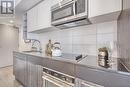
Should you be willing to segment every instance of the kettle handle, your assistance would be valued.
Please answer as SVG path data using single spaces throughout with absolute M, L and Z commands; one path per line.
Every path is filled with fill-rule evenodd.
M 56 44 L 60 44 L 60 42 L 55 42 L 54 45 Z

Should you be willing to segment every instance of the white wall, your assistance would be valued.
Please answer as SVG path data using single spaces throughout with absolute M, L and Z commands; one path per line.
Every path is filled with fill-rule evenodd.
M 20 2 L 21 1 L 23 0 L 15 0 L 15 6 L 17 6 Z
M 0 67 L 3 67 L 13 65 L 13 51 L 18 51 L 18 37 L 19 33 L 18 29 L 15 28 L 11 26 L 3 24 L 0 24 Z
M 69 29 L 55 31 L 42 33 L 43 34 L 36 35 L 40 38 L 39 39 L 42 43 L 43 52 L 45 49 L 45 47 L 48 42 L 49 39 L 51 39 L 53 43 L 57 41 L 61 43 L 63 53 L 74 53 L 79 54 L 83 53 L 81 54 L 97 55 L 97 50 L 98 48 L 103 46 L 105 44 L 109 42 L 117 41 L 117 21 L 110 21 L 112 22 L 107 22 L 98 24 L 94 24 L 90 25 L 77 27 Z M 28 48 L 24 45 L 26 44 L 21 43 L 21 48 L 26 48 L 24 47 Z M 116 53 L 113 55 L 116 56 Z

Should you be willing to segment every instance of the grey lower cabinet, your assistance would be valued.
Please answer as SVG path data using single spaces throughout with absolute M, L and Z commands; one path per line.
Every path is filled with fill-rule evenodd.
M 43 87 L 43 77 L 42 79 L 43 73 L 43 67 L 39 65 L 37 65 L 37 70 L 38 72 L 37 73 L 38 83 L 37 87 Z
M 27 69 L 28 75 L 28 83 L 27 87 L 37 87 L 37 69 L 36 65 L 33 64 L 28 62 L 27 66 L 28 70 Z
M 42 67 L 40 65 L 36 65 L 32 63 L 27 62 L 29 63 L 27 65 L 28 71 L 27 69 L 28 75 L 28 82 L 27 87 L 43 87 L 42 81 L 43 83 L 42 78 Z
M 14 61 L 13 70 L 13 74 L 15 75 L 15 79 L 21 83 L 24 87 L 43 87 L 42 72 L 42 66 L 34 64 L 29 62 L 28 59 L 27 55 L 25 56 L 21 55 L 17 54 L 19 55 L 15 54 L 17 55 L 14 54 L 14 58 L 13 63 Z
M 19 81 L 22 85 L 26 86 L 27 85 L 27 81 L 26 83 L 27 79 L 27 70 L 26 61 L 25 61 L 23 57 L 23 59 L 16 57 L 15 56 L 14 63 L 14 71 L 15 79 Z

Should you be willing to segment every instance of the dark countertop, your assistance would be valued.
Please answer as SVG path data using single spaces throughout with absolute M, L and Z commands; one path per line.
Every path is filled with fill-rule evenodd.
M 79 54 L 73 54 L 63 53 L 61 57 L 54 57 L 48 56 L 43 53 L 35 52 L 19 52 L 21 53 L 35 56 L 45 58 L 47 58 L 60 61 L 65 62 L 67 62 L 80 65 L 89 67 L 90 68 L 102 70 L 112 72 L 119 73 L 123 74 L 130 75 L 129 71 L 122 61 L 120 58 L 111 58 L 111 60 L 109 64 L 110 64 L 110 67 L 109 68 L 105 68 L 98 65 L 98 57 L 94 56 L 91 56 L 89 55 L 83 59 L 78 62 L 75 60 L 75 57 Z M 123 67 L 120 67 L 120 65 L 123 65 Z
M 80 78 L 80 79 L 94 83 L 107 87 L 130 87 L 129 80 L 130 82 L 130 73 L 126 72 L 122 72 L 125 69 L 122 69 L 122 66 L 121 66 L 121 70 L 120 68 L 119 65 L 123 65 L 120 59 L 116 58 L 112 58 L 111 65 L 111 67 L 109 68 L 105 68 L 101 67 L 98 65 L 98 61 L 96 56 L 90 56 L 90 55 L 78 62 L 75 59 L 76 54 L 64 54 L 60 57 L 53 57 L 47 56 L 43 53 L 29 52 L 31 53 L 23 52 L 14 52 L 14 55 L 19 57 L 20 55 L 24 56 L 28 56 L 27 57 L 28 62 L 34 63 L 35 64 L 40 65 L 47 68 L 52 69 L 59 72 L 72 76 L 76 78 Z

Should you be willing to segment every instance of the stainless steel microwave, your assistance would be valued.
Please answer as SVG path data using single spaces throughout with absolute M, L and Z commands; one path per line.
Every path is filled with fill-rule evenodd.
M 53 6 L 52 5 L 51 12 L 51 19 L 52 25 L 53 25 L 60 28 L 67 28 L 77 26 L 86 24 L 90 24 L 90 22 L 88 18 L 88 0 L 62 0 L 64 1 L 60 2 L 57 4 Z

